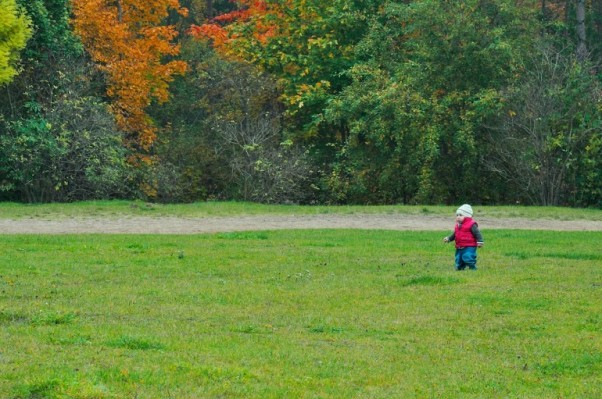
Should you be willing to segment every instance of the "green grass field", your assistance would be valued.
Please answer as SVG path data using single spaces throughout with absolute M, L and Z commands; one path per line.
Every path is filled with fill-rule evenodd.
M 118 217 L 122 216 L 197 217 L 250 215 L 279 215 L 362 214 L 385 214 L 440 215 L 449 217 L 453 224 L 453 216 L 458 206 L 411 206 L 407 205 L 369 206 L 316 206 L 270 205 L 236 202 L 201 202 L 189 204 L 160 204 L 126 201 L 89 201 L 69 204 L 57 203 L 28 205 L 13 203 L 0 203 L 0 218 L 7 219 L 37 218 L 50 219 L 61 219 L 73 217 Z M 536 219 L 545 218 L 564 220 L 580 220 L 584 219 L 602 221 L 602 209 L 579 209 L 563 207 L 491 206 L 475 206 L 475 217 L 518 218 Z
M 487 246 L 479 250 L 479 271 L 454 272 L 452 246 L 440 243 L 445 232 L 417 232 L 338 230 L 301 230 L 177 236 L 121 235 L 1 236 L 0 256 L 0 398 L 520 398 L 602 398 L 602 232 L 484 231 Z

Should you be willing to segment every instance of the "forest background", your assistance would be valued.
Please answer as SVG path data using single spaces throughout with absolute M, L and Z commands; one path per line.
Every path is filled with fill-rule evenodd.
M 189 202 L 207 200 L 245 200 L 268 203 L 337 204 L 448 204 L 453 203 L 558 205 L 602 208 L 602 0 L 522 1 L 498 0 L 437 1 L 431 0 L 239 0 L 0 0 L 0 201 L 40 202 L 122 198 L 166 202 Z

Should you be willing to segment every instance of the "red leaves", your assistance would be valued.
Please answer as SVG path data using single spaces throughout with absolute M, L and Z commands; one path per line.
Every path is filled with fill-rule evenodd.
M 274 3 L 270 4 L 263 0 L 242 0 L 238 2 L 242 8 L 213 18 L 210 23 L 199 26 L 192 26 L 189 31 L 192 36 L 212 40 L 214 48 L 225 55 L 233 55 L 240 52 L 231 39 L 246 40 L 229 28 L 236 24 L 245 23 L 251 28 L 252 32 L 251 38 L 263 44 L 270 38 L 274 36 L 276 31 L 276 25 L 274 19 L 269 17 L 280 13 L 280 6 Z

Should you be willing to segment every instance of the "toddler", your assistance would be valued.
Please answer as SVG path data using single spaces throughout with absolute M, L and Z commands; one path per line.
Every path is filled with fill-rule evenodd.
M 472 207 L 468 204 L 464 204 L 456 210 L 456 223 L 454 232 L 442 240 L 446 243 L 451 241 L 455 241 L 456 252 L 455 253 L 455 267 L 458 271 L 463 270 L 467 267 L 471 270 L 476 270 L 477 254 L 477 247 L 482 247 L 484 244 L 484 240 L 476 222 L 472 217 L 473 213 Z

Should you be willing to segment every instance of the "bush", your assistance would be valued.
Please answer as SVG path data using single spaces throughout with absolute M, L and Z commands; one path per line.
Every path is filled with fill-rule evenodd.
M 7 198 L 31 202 L 66 201 L 122 197 L 128 193 L 130 168 L 126 162 L 126 151 L 122 144 L 122 134 L 116 129 L 113 118 L 105 105 L 92 97 L 55 102 L 53 109 L 44 111 L 32 104 L 33 116 L 27 119 L 0 124 L 0 171 L 4 177 L 0 184 L 0 190 Z

